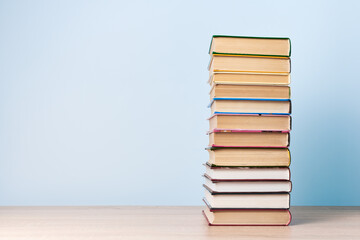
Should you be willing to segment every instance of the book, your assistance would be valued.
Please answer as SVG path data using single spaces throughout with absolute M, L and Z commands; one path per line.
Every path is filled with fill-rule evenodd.
M 205 182 L 203 186 L 212 193 L 256 193 L 260 192 L 265 193 L 279 192 L 281 193 L 290 192 L 292 186 L 290 181 L 265 181 L 255 180 L 251 181 L 227 180 L 212 180 L 205 176 Z
M 211 193 L 209 190 L 205 189 L 205 200 L 210 208 L 219 209 L 289 209 L 290 203 L 290 197 L 289 193 Z
M 291 44 L 289 38 L 267 37 L 260 37 L 238 36 L 214 35 L 212 38 L 209 51 L 210 54 L 219 53 L 228 53 L 246 55 L 250 54 L 254 55 L 265 56 L 277 56 L 290 57 L 291 53 Z
M 292 186 L 289 166 L 291 159 L 289 148 L 290 140 L 290 132 L 292 127 L 291 108 L 290 76 L 291 70 L 291 44 L 289 38 L 255 37 L 213 35 L 209 49 L 210 59 L 208 66 L 210 91 L 209 93 L 211 114 L 209 118 L 209 144 L 207 148 L 209 155 L 208 161 L 205 165 L 204 182 L 205 196 L 203 200 L 207 206 L 203 212 L 209 225 L 230 226 L 242 225 L 277 226 L 284 226 L 289 224 L 291 220 L 291 215 L 289 211 Z
M 232 129 L 264 130 L 270 130 L 277 131 L 275 130 L 284 131 L 290 131 L 291 127 L 291 116 L 287 115 L 252 114 L 213 114 L 209 119 L 209 130 L 212 131 L 215 129 L 222 130 Z
M 241 180 L 245 181 L 254 180 L 262 181 L 275 180 L 281 180 L 290 181 L 290 171 L 288 167 L 226 167 L 212 166 L 209 162 L 204 166 L 206 166 L 206 170 L 204 175 L 209 179 L 213 181 L 237 181 Z
M 291 104 L 290 100 L 284 99 L 252 99 L 242 98 L 244 99 L 236 98 L 214 98 L 212 102 L 209 105 L 211 110 L 211 114 L 222 113 L 233 113 L 237 114 L 242 113 L 268 114 L 272 114 L 289 115 L 291 112 Z
M 266 148 L 277 147 L 283 147 L 285 148 L 289 146 L 289 132 L 256 132 L 230 131 L 232 132 L 224 131 L 214 131 L 209 133 L 209 146 L 214 147 L 262 147 Z
M 246 72 L 210 72 L 208 83 L 211 85 L 216 84 L 232 84 L 232 85 L 236 84 L 259 85 L 288 85 L 290 82 L 290 74 L 285 73 L 285 74 L 256 73 Z
M 286 148 L 221 148 L 211 147 L 207 149 L 209 154 L 209 158 L 208 163 L 214 166 L 222 166 L 245 167 L 257 167 L 261 166 L 266 167 L 289 167 L 291 160 L 290 151 Z
M 269 99 L 290 99 L 290 86 L 273 86 L 251 85 L 240 85 L 218 84 L 214 84 L 210 92 L 210 101 L 214 98 L 246 98 Z
M 289 210 L 279 209 L 250 209 L 224 210 L 210 209 L 207 205 L 203 213 L 208 223 L 212 226 L 287 226 L 291 221 L 291 214 Z
M 209 64 L 209 70 L 210 74 L 213 72 L 241 72 L 264 73 L 283 74 L 287 74 L 291 72 L 290 63 L 290 59 L 285 57 L 265 57 L 249 56 L 231 55 L 217 54 L 213 54 Z

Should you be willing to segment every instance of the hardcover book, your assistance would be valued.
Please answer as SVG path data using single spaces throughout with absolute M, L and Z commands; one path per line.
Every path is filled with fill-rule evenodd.
M 205 182 L 203 186 L 212 193 L 259 193 L 257 192 L 266 193 L 274 193 L 272 192 L 283 193 L 290 192 L 292 187 L 291 181 L 274 180 L 261 181 L 263 180 L 251 180 L 253 181 L 245 180 L 213 180 L 205 175 Z
M 222 167 L 212 165 L 209 163 L 205 163 L 206 169 L 204 176 L 212 181 L 224 182 L 225 181 L 254 181 L 252 180 L 261 181 L 290 181 L 290 171 L 288 167 L 248 167 L 220 166 Z
M 246 98 L 269 99 L 290 99 L 290 87 L 286 86 L 272 86 L 250 85 L 240 85 L 218 84 L 214 84 L 210 92 L 210 101 L 214 98 Z
M 263 114 L 265 115 L 257 114 L 213 114 L 209 119 L 209 130 L 212 131 L 215 129 L 222 130 L 234 129 L 245 130 L 258 130 L 281 131 L 290 131 L 291 127 L 291 117 L 288 115 L 275 115 Z
M 233 84 L 231 85 L 237 84 L 242 85 L 240 84 L 253 85 L 288 85 L 290 82 L 290 74 L 286 73 L 287 74 L 262 73 L 240 72 L 210 72 L 210 74 L 208 82 L 211 86 L 215 84 Z
M 235 114 L 247 113 L 254 114 L 270 114 L 289 115 L 291 112 L 291 103 L 289 99 L 258 99 L 236 98 L 214 98 L 212 102 L 211 102 L 209 106 L 212 114 L 222 113 Z
M 250 148 L 251 147 L 276 148 L 283 147 L 285 148 L 289 146 L 289 132 L 268 132 L 264 131 L 264 132 L 260 131 L 256 132 L 242 131 L 217 131 L 213 130 L 215 131 L 209 133 L 209 146 L 214 147 L 246 147 Z
M 208 204 L 210 208 L 219 209 L 289 209 L 290 205 L 290 197 L 289 193 L 219 193 L 211 192 L 205 188 L 205 200 Z
M 250 55 L 246 56 L 221 54 L 213 54 L 209 64 L 209 69 L 210 73 L 217 72 L 242 72 L 246 73 L 250 72 L 255 73 L 283 74 L 289 74 L 291 70 L 290 65 L 290 59 L 285 57 L 259 57 Z
M 245 55 L 270 56 L 290 57 L 291 53 L 291 44 L 289 38 L 267 37 L 260 37 L 238 36 L 214 35 L 212 38 L 209 51 L 210 54 L 223 53 L 229 53 L 234 54 Z
M 210 209 L 207 205 L 203 213 L 209 225 L 214 226 L 286 226 L 290 224 L 291 220 L 291 215 L 289 210 L 279 209 L 240 209 L 228 210 Z
M 289 149 L 285 148 L 222 148 L 211 147 L 207 149 L 209 154 L 209 158 L 208 163 L 214 166 L 221 166 L 244 167 L 288 167 L 290 164 L 291 158 Z

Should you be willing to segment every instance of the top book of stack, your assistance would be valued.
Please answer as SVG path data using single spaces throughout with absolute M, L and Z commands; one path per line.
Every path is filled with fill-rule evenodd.
M 209 65 L 210 76 L 209 80 L 209 84 L 237 84 L 260 85 L 288 85 L 290 82 L 290 74 L 291 69 L 290 65 L 291 45 L 289 38 L 240 37 L 236 36 L 232 36 L 214 35 L 210 47 L 209 51 L 211 58 Z

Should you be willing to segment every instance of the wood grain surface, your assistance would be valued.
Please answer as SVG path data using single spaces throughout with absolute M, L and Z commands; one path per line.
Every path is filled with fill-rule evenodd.
M 132 240 L 137 239 L 164 239 L 168 240 L 177 239 L 190 239 L 194 240 L 203 239 L 329 239 L 360 239 L 360 207 L 292 207 L 293 221 L 289 227 L 209 227 L 201 212 L 203 208 L 199 206 L 189 207 L 147 207 L 108 206 L 104 207 L 97 206 L 95 207 L 0 207 L 0 239 L 8 240 L 19 239 L 54 240 L 60 239 L 75 240 L 89 239 L 93 240 L 126 239 Z

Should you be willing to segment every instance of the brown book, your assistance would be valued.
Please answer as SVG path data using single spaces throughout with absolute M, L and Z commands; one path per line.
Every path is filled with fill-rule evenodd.
M 214 147 L 263 147 L 265 148 L 270 147 L 289 147 L 289 133 L 287 132 L 239 132 L 231 131 L 233 132 L 225 131 L 218 131 L 214 132 L 209 132 L 209 146 Z
M 208 82 L 210 85 L 217 84 L 235 84 L 268 85 L 288 85 L 290 82 L 290 74 L 267 74 L 251 73 L 231 72 L 210 72 L 210 76 Z
M 291 161 L 289 149 L 285 148 L 208 148 L 209 158 L 208 162 L 210 165 L 219 166 L 244 167 L 288 167 Z
M 290 99 L 290 86 L 274 86 L 252 85 L 241 85 L 215 84 L 212 88 L 210 92 L 210 99 L 217 98 L 246 98 L 267 99 Z
M 247 56 L 231 55 L 213 54 L 209 65 L 209 69 L 210 73 L 215 72 L 243 72 L 262 73 L 285 74 L 290 73 L 290 59 L 285 57 L 263 57 Z
M 206 208 L 203 212 L 206 219 L 210 225 L 215 226 L 278 226 L 286 226 L 290 224 L 291 220 L 291 215 L 289 210 L 285 209 L 242 209 L 226 210 L 222 210 L 210 209 L 207 205 Z
M 264 114 L 266 115 L 252 114 L 245 115 L 243 114 L 215 114 L 209 118 L 209 130 L 212 131 L 215 129 L 232 129 L 255 130 L 274 130 L 289 131 L 291 128 L 291 117 L 288 115 L 272 115 Z
M 283 114 L 287 114 L 291 113 L 291 104 L 290 100 L 266 100 L 244 99 L 233 99 L 215 98 L 210 105 L 211 110 L 211 114 L 218 113 L 258 113 Z

